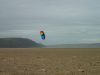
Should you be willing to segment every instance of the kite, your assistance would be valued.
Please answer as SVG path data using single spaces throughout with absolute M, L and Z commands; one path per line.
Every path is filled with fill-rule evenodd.
M 44 40 L 45 40 L 45 35 L 44 31 L 40 31 L 41 39 Z

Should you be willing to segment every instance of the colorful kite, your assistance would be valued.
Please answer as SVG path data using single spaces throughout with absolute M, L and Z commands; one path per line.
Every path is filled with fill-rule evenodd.
M 45 40 L 45 35 L 44 31 L 40 31 L 41 39 L 44 40 Z

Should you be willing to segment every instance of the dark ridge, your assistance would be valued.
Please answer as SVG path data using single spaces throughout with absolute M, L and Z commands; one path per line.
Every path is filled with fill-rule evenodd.
M 0 48 L 27 48 L 40 47 L 44 47 L 44 45 L 37 43 L 36 42 L 26 38 L 0 38 Z

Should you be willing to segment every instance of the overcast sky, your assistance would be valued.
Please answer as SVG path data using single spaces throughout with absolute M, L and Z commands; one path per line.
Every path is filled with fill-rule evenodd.
M 81 43 L 99 43 L 100 41 L 100 0 L 0 0 L 0 37 L 23 37 L 32 39 L 35 41 L 40 43 L 41 42 L 46 45 L 55 44 L 62 44 Z M 42 30 L 44 30 L 46 34 L 46 40 L 42 42 L 40 38 L 40 34 L 38 33 Z

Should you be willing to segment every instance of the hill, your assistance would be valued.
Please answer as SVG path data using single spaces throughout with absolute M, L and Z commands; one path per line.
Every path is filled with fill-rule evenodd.
M 29 39 L 25 38 L 0 38 L 0 48 L 26 48 L 39 47 L 43 47 L 43 45 L 41 44 L 39 44 Z

